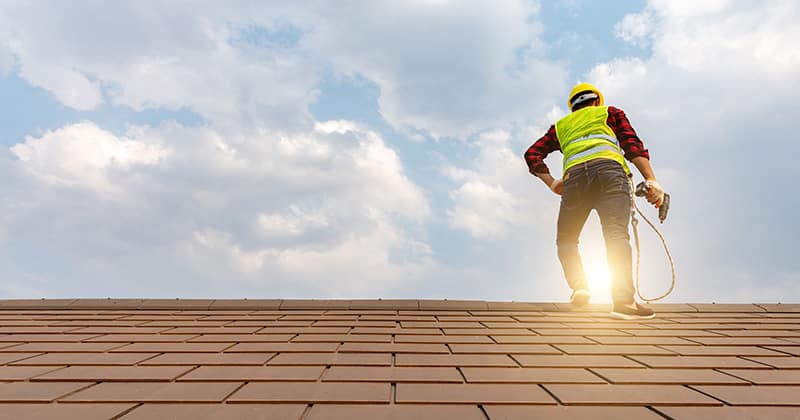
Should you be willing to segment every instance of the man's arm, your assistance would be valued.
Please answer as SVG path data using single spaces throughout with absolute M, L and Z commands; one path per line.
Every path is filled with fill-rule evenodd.
M 643 143 L 636 133 L 625 114 L 621 109 L 613 107 L 608 107 L 609 115 L 607 122 L 609 126 L 613 129 L 626 158 L 634 164 L 645 179 L 650 189 L 650 191 L 646 198 L 651 203 L 658 208 L 662 203 L 664 194 L 663 190 L 656 180 L 654 173 L 649 161 L 649 152 L 644 147 Z
M 631 160 L 645 179 L 648 187 L 649 187 L 649 192 L 646 199 L 657 208 L 659 208 L 663 202 L 664 196 L 664 192 L 661 186 L 656 180 L 654 173 L 650 164 L 649 159 L 640 156 Z
M 642 176 L 647 180 L 654 180 L 656 179 L 652 168 L 648 159 L 642 156 L 639 156 L 632 159 L 631 161 L 636 167 Z
M 544 162 L 544 158 L 552 152 L 560 149 L 560 145 L 558 141 L 554 126 L 551 126 L 545 135 L 538 139 L 525 153 L 525 159 L 531 173 L 541 180 L 552 190 L 560 195 L 561 189 L 559 185 L 554 189 L 554 181 L 556 181 L 551 175 L 547 166 Z
M 556 180 L 550 173 L 534 173 L 534 175 L 544 182 L 548 187 L 550 189 L 556 194 L 561 195 L 563 187 L 563 181 L 559 179 L 560 180 Z

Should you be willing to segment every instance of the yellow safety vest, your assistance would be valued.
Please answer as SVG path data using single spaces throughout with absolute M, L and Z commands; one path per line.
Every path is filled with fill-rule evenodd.
M 608 111 L 608 106 L 589 106 L 573 112 L 556 122 L 555 127 L 563 156 L 563 173 L 573 166 L 598 158 L 611 159 L 621 164 L 627 175 L 632 174 L 625 161 L 624 154 L 621 148 L 613 130 L 607 125 Z

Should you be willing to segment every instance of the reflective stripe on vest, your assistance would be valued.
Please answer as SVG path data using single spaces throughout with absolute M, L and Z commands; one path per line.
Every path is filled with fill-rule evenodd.
M 573 161 L 587 157 L 591 155 L 597 154 L 603 151 L 611 151 L 619 155 L 625 157 L 618 148 L 610 145 L 600 145 L 591 148 L 579 153 L 573 155 L 569 158 L 564 160 L 564 164 L 567 165 Z
M 618 146 L 619 146 L 618 140 L 614 137 L 603 134 L 591 134 L 586 136 L 574 139 L 565 144 L 564 147 L 573 145 L 576 143 L 592 139 L 604 139 Z

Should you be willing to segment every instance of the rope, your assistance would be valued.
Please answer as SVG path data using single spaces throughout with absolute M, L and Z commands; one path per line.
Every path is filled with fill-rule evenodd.
M 631 178 L 630 183 L 631 211 L 631 222 L 634 234 L 637 258 L 636 257 L 635 281 L 635 285 L 637 296 L 646 303 L 662 300 L 671 294 L 675 287 L 676 281 L 676 271 L 674 261 L 665 238 L 658 228 L 643 214 L 636 204 L 635 199 L 633 182 Z M 668 290 L 663 294 L 654 298 L 647 298 L 642 295 L 640 289 L 640 241 L 638 231 L 638 219 L 635 217 L 637 212 L 656 233 L 662 242 L 671 266 L 672 276 L 671 284 Z

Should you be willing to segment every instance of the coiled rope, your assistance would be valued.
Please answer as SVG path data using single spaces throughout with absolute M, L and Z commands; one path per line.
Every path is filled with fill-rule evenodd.
M 663 299 L 670 295 L 674 289 L 676 284 L 676 271 L 674 261 L 665 238 L 658 228 L 646 217 L 638 207 L 635 201 L 634 187 L 632 179 L 629 178 L 631 203 L 631 224 L 633 228 L 636 250 L 635 286 L 637 295 L 641 300 L 647 303 L 658 301 Z M 642 295 L 640 289 L 640 261 L 641 257 L 640 246 L 640 242 L 638 230 L 638 219 L 635 217 L 637 212 L 657 234 L 663 245 L 671 266 L 672 276 L 671 284 L 668 290 L 663 294 L 654 298 L 648 298 Z

